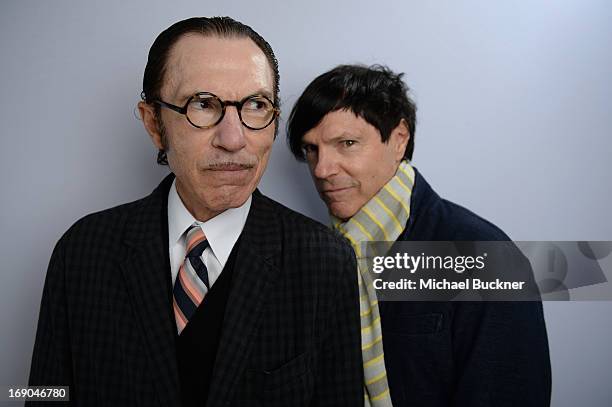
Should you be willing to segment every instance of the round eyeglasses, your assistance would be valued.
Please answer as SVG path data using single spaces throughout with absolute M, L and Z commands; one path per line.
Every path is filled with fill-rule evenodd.
M 198 92 L 189 98 L 184 106 L 180 107 L 160 100 L 154 100 L 153 102 L 182 114 L 185 115 L 190 124 L 197 128 L 206 129 L 213 127 L 221 122 L 225 114 L 227 106 L 235 106 L 237 110 L 240 121 L 246 127 L 252 130 L 260 130 L 265 128 L 270 125 L 279 114 L 280 110 L 268 97 L 258 94 L 248 96 L 239 101 L 223 101 L 217 96 L 209 92 Z

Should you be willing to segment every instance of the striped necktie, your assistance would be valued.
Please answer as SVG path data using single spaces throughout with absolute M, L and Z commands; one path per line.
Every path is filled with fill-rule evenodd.
M 207 269 L 202 259 L 202 255 L 204 251 L 208 246 L 208 242 L 202 230 L 196 222 L 187 230 L 186 243 L 186 254 L 184 262 L 180 267 L 175 282 L 173 290 L 173 306 L 178 332 L 180 334 L 202 301 L 210 288 Z

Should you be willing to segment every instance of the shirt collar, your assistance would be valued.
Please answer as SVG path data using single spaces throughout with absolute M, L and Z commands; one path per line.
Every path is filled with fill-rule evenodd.
M 235 208 L 230 208 L 216 216 L 204 222 L 196 220 L 183 203 L 176 189 L 176 178 L 170 187 L 168 198 L 168 219 L 169 243 L 171 247 L 176 244 L 180 240 L 187 229 L 195 222 L 200 225 L 205 235 L 214 254 L 222 266 L 224 266 L 230 254 L 244 227 L 250 208 L 252 200 L 251 195 L 242 206 Z

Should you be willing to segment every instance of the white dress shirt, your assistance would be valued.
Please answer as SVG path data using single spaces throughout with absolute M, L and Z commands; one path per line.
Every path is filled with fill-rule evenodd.
M 243 229 L 250 209 L 252 199 L 251 195 L 241 207 L 228 209 L 220 214 L 204 222 L 196 220 L 183 203 L 176 189 L 176 178 L 171 185 L 168 197 L 168 217 L 169 249 L 171 272 L 173 285 L 186 253 L 186 231 L 195 222 L 199 224 L 203 231 L 209 244 L 201 257 L 207 268 L 211 287 L 220 275 L 229 257 L 231 252 Z

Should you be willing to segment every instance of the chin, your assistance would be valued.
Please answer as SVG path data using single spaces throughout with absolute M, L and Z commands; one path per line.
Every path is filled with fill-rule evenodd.
M 336 206 L 332 204 L 329 208 L 328 207 L 330 213 L 337 218 L 341 219 L 341 220 L 345 221 L 351 218 L 356 212 L 356 211 L 351 208 L 348 208 L 344 206 L 339 206 L 341 205 Z
M 210 199 L 212 207 L 217 211 L 222 211 L 230 208 L 234 208 L 239 207 L 245 203 L 248 198 L 252 193 L 252 191 L 241 189 L 237 190 L 234 188 L 223 188 L 222 191 L 217 192 L 214 197 Z

